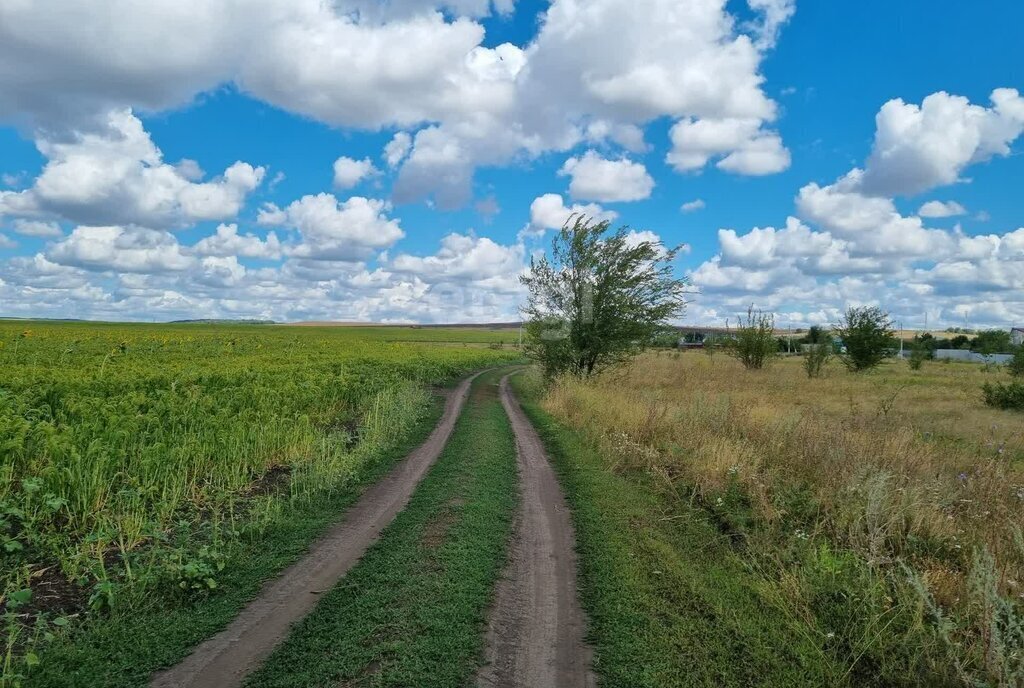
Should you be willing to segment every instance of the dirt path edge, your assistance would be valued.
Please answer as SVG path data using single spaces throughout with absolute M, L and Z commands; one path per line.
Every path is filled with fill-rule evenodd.
M 314 543 L 307 554 L 264 585 L 259 595 L 250 602 L 225 629 L 198 645 L 189 656 L 173 667 L 154 674 L 150 683 L 151 688 L 228 688 L 241 685 L 247 675 L 257 668 L 287 635 L 292 624 L 304 618 L 316 605 L 320 594 L 332 588 L 358 561 L 383 530 L 406 505 L 414 490 L 445 447 L 467 398 L 472 381 L 484 371 L 463 379 L 447 399 L 442 417 L 425 442 L 409 454 L 382 479 L 367 489 L 344 514 L 341 520 Z
M 514 525 L 508 565 L 497 585 L 486 634 L 485 665 L 477 675 L 477 685 L 484 688 L 591 688 L 597 684 L 592 669 L 593 651 L 585 642 L 587 621 L 578 599 L 576 576 L 577 566 L 574 535 L 569 508 L 541 440 L 512 392 L 507 374 L 500 382 L 501 399 L 516 437 L 521 499 Z

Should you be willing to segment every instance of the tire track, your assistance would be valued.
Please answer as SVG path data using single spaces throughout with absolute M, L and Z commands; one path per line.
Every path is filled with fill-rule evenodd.
M 515 522 L 509 563 L 497 587 L 486 636 L 485 665 L 478 674 L 477 685 L 483 688 L 591 688 L 597 684 L 591 666 L 593 651 L 585 642 L 586 620 L 577 597 L 575 540 L 568 507 L 540 438 L 513 395 L 506 375 L 501 381 L 501 399 L 517 439 L 517 459 L 520 475 L 521 504 Z
M 157 673 L 150 682 L 151 688 L 228 688 L 241 685 L 246 676 L 256 668 L 287 635 L 292 624 L 307 615 L 317 603 L 319 594 L 331 589 L 360 558 L 381 532 L 405 506 L 416 487 L 444 448 L 468 396 L 470 385 L 478 373 L 461 382 L 447 400 L 441 420 L 424 443 L 405 458 L 377 483 L 367 489 L 336 525 L 311 547 L 310 552 L 264 586 L 259 595 L 248 604 L 226 628 L 197 646 L 191 654 L 174 667 Z

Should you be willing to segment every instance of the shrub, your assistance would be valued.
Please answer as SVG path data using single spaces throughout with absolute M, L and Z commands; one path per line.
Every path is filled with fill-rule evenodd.
M 915 341 L 912 347 L 908 363 L 912 370 L 920 370 L 925 360 L 931 359 L 931 352 L 924 346 Z
M 807 345 L 804 354 L 804 368 L 809 378 L 815 378 L 820 377 L 825 365 L 832 355 L 832 347 L 830 343 L 823 341 Z
M 761 312 L 752 306 L 748 310 L 745 320 L 741 316 L 735 339 L 728 347 L 728 353 L 742 362 L 745 368 L 754 370 L 763 368 L 770 360 L 778 355 L 778 346 L 774 336 L 774 314 Z
M 1020 345 L 1017 349 L 1008 365 L 1008 369 L 1011 375 L 1015 377 L 1024 377 L 1024 345 Z
M 1012 382 L 1007 384 L 999 383 L 986 383 L 983 388 L 985 403 L 996 408 L 1024 411 L 1024 382 Z
M 888 314 L 877 307 L 850 307 L 836 330 L 847 350 L 842 357 L 847 368 L 853 372 L 859 372 L 876 367 L 888 356 L 893 334 L 892 324 Z

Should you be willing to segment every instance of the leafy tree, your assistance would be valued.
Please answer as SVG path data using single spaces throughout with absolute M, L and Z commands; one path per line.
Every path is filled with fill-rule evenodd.
M 979 332 L 977 336 L 971 341 L 971 350 L 977 352 L 987 355 L 995 353 L 1002 353 L 1011 352 L 1013 345 L 1009 331 L 1005 330 L 988 330 Z
M 803 343 L 810 344 L 817 344 L 831 341 L 831 336 L 829 332 L 820 326 L 815 325 L 810 327 L 806 335 L 803 340 Z
M 955 349 L 966 349 L 970 348 L 970 338 L 962 334 L 960 334 L 949 340 L 949 347 Z
M 878 366 L 888 355 L 894 333 L 889 315 L 877 307 L 851 307 L 847 311 L 836 330 L 846 349 L 842 357 L 844 363 L 851 372 L 859 372 Z
M 751 305 L 748 309 L 745 320 L 741 316 L 735 338 L 729 345 L 727 350 L 729 354 L 741 361 L 747 369 L 761 369 L 775 357 L 779 354 L 779 347 L 774 335 L 774 315 L 757 310 Z
M 683 314 L 688 281 L 673 276 L 672 264 L 679 248 L 667 249 L 658 242 L 632 241 L 625 226 L 611 233 L 608 221 L 596 223 L 583 216 L 574 216 L 569 219 L 553 240 L 551 258 L 531 259 L 530 273 L 519 278 L 528 291 L 527 305 L 522 309 L 527 321 L 525 351 L 542 364 L 547 377 L 566 372 L 577 375 L 588 375 L 627 359 L 642 350 L 669 319 Z

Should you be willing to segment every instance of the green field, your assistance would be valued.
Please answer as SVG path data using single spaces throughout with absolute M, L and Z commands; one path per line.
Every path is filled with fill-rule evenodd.
M 225 580 L 245 579 L 252 553 L 272 541 L 285 550 L 274 566 L 284 566 L 331 518 L 315 519 L 316 506 L 343 500 L 382 459 L 422 429 L 423 419 L 437 412 L 429 391 L 472 370 L 519 358 L 517 350 L 499 347 L 497 331 L 468 329 L 300 327 L 256 325 L 124 325 L 0 320 L 0 579 L 7 611 L 5 675 L 11 682 L 39 657 L 47 661 L 46 645 L 70 634 L 85 634 L 85 645 L 117 625 L 112 621 L 153 604 L 212 605 L 223 597 L 236 607 L 245 598 L 221 589 Z M 296 524 L 306 518 L 316 523 L 293 531 L 294 542 L 276 542 L 283 524 Z

